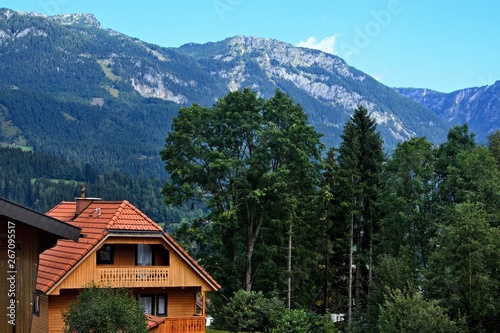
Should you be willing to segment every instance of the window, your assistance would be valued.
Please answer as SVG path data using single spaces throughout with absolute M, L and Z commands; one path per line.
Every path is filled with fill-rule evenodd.
M 168 312 L 168 296 L 165 294 L 147 294 L 145 295 L 138 295 L 138 299 L 144 310 L 145 314 L 155 315 L 160 316 L 167 316 Z
M 153 306 L 154 296 L 152 295 L 141 295 L 139 298 L 139 300 L 141 304 L 144 309 L 145 314 L 149 314 L 152 315 L 154 314 L 153 309 L 154 309 Z
M 40 316 L 40 294 L 36 293 L 35 292 L 34 299 L 34 310 L 33 308 L 34 315 L 39 316 Z
M 164 295 L 157 295 L 157 309 L 156 314 L 160 316 L 166 316 L 167 314 L 167 295 L 163 294 Z
M 145 244 L 139 244 L 137 245 L 136 258 L 136 265 L 141 266 L 152 266 L 153 264 L 153 248 L 151 245 Z
M 114 260 L 114 255 L 113 246 L 111 245 L 103 245 L 97 252 L 97 264 L 113 264 Z

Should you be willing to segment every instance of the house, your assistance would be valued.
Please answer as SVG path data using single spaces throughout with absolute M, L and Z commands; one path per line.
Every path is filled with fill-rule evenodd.
M 205 332 L 205 297 L 207 292 L 216 291 L 221 288 L 214 279 L 156 223 L 127 201 L 105 201 L 94 198 L 79 198 L 74 202 L 62 202 L 47 213 L 50 216 L 65 221 L 81 229 L 82 235 L 77 241 L 69 240 L 59 240 L 56 246 L 41 253 L 36 289 L 40 294 L 40 310 L 38 316 L 34 315 L 32 333 L 63 333 L 64 325 L 62 311 L 67 309 L 69 302 L 75 299 L 79 291 L 91 282 L 105 286 L 129 288 L 142 304 L 148 316 L 148 326 L 151 332 L 163 333 L 172 332 L 184 333 Z
M 64 238 L 73 241 L 77 241 L 80 234 L 80 229 L 72 225 L 60 221 L 56 219 L 19 205 L 13 202 L 0 198 L 0 322 L 0 332 L 12 333 L 17 332 L 30 332 L 33 312 L 37 310 L 35 287 L 37 275 L 39 256 L 41 252 L 56 244 L 58 238 Z

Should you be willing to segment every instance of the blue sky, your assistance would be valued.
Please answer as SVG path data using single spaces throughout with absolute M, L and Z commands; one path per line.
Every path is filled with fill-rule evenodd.
M 500 79 L 500 1 L 493 0 L 466 1 L 462 0 L 296 0 L 121 0 L 3 0 L 0 6 L 22 11 L 37 12 L 49 15 L 68 13 L 93 13 L 103 26 L 152 43 L 167 47 L 176 47 L 189 42 L 203 43 L 217 41 L 237 35 L 271 38 L 297 45 L 318 48 L 342 57 L 350 65 L 372 76 L 390 87 L 422 87 L 447 92 L 469 87 L 491 84 Z

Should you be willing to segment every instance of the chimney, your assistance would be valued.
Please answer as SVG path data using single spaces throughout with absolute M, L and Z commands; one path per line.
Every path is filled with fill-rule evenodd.
M 76 209 L 75 216 L 77 216 L 79 215 L 96 200 L 101 200 L 98 198 L 75 198 L 76 200 Z
M 81 190 L 81 197 L 79 198 L 75 198 L 76 204 L 76 208 L 75 217 L 79 216 L 81 213 L 95 201 L 99 201 L 102 199 L 100 198 L 86 198 L 85 195 L 86 185 L 84 184 Z

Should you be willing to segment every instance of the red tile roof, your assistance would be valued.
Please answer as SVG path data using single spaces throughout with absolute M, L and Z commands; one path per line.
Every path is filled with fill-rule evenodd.
M 81 236 L 77 242 L 69 240 L 58 240 L 57 245 L 43 252 L 40 256 L 37 284 L 36 288 L 43 292 L 47 292 L 107 234 L 114 231 L 147 232 L 161 232 L 170 241 L 172 246 L 204 276 L 211 284 L 220 288 L 216 281 L 192 258 L 167 234 L 163 232 L 162 228 L 134 206 L 127 201 L 108 201 L 85 199 L 88 200 L 88 205 L 80 214 L 76 216 L 77 202 L 62 202 L 46 214 L 81 228 Z
M 167 318 L 163 317 L 158 317 L 151 315 L 147 314 L 149 315 L 146 315 L 147 325 L 148 330 L 149 330 L 165 322 Z

